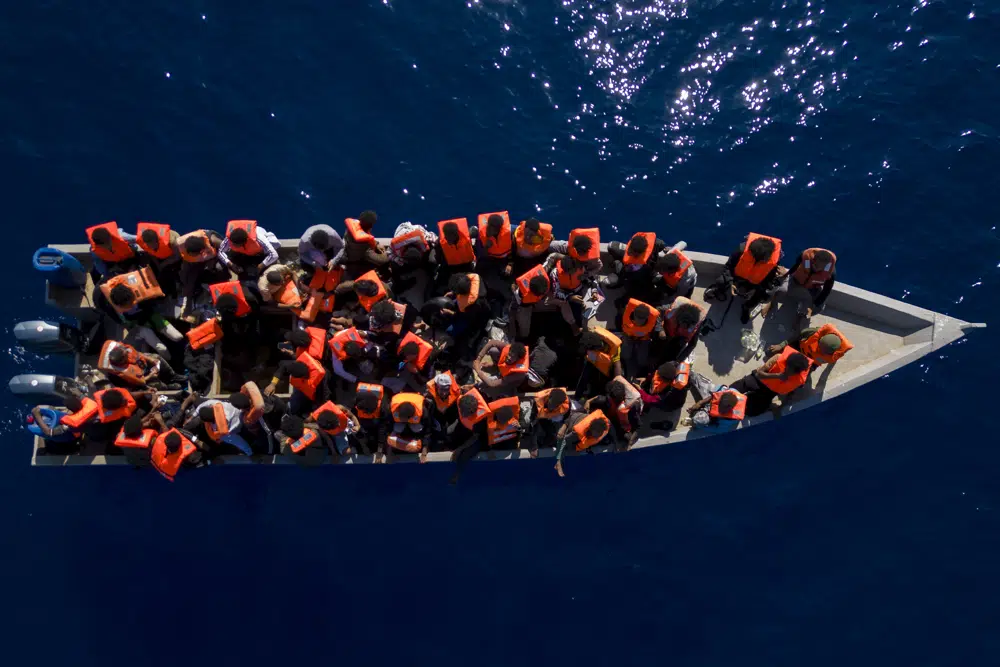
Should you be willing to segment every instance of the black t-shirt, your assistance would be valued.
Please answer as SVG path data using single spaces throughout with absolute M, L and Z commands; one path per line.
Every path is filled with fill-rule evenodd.
M 529 355 L 529 368 L 543 380 L 548 379 L 551 370 L 558 360 L 558 354 L 547 346 L 544 337 L 540 337 L 535 344 L 530 348 Z

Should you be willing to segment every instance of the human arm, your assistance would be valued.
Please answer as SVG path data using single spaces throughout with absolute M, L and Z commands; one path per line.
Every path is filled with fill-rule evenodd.
M 341 360 L 336 355 L 332 355 L 331 362 L 332 368 L 335 374 L 349 383 L 357 383 L 357 377 L 346 370 Z
M 229 238 L 227 237 L 222 239 L 220 247 L 218 248 L 217 255 L 218 259 L 228 268 L 232 270 L 236 270 L 239 272 L 229 258 L 228 254 L 231 249 L 231 244 Z
M 272 241 L 276 238 L 261 228 L 258 228 L 258 236 L 257 240 L 259 245 L 263 248 L 266 253 L 266 257 L 258 265 L 258 270 L 262 272 L 269 267 L 277 263 L 279 258 L 277 250 Z
M 814 302 L 813 310 L 818 311 L 822 311 L 825 306 L 825 302 L 832 291 L 836 283 L 836 271 L 831 272 L 831 276 L 824 284 L 820 293 L 816 298 Z

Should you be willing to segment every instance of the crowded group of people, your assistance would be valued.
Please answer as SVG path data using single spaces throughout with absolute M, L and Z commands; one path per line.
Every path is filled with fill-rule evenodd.
M 164 224 L 141 222 L 132 233 L 112 221 L 86 229 L 93 258 L 93 304 L 109 322 L 104 331 L 126 332 L 94 342 L 95 366 L 81 395 L 69 397 L 57 423 L 40 423 L 44 437 L 68 441 L 72 451 L 124 455 L 137 466 L 152 466 L 171 481 L 182 470 L 224 461 L 220 454 L 283 455 L 304 466 L 357 455 L 385 462 L 405 452 L 426 460 L 429 452 L 451 452 L 456 482 L 466 463 L 482 451 L 555 449 L 556 471 L 562 477 L 565 453 L 606 445 L 619 452 L 631 448 L 644 427 L 730 430 L 803 386 L 816 366 L 835 363 L 852 345 L 833 325 L 809 326 L 810 317 L 822 311 L 836 279 L 835 253 L 818 247 L 804 250 L 788 270 L 781 266 L 781 239 L 750 233 L 733 252 L 717 280 L 704 292 L 705 301 L 739 301 L 744 324 L 779 301 L 798 309 L 799 329 L 787 342 L 772 347 L 760 368 L 728 386 L 717 384 L 692 367 L 693 352 L 705 328 L 708 305 L 693 299 L 698 270 L 681 242 L 670 246 L 654 232 L 642 232 L 602 249 L 598 228 L 573 229 L 566 240 L 556 240 L 551 225 L 531 217 L 514 225 L 506 211 L 441 221 L 430 228 L 405 221 L 381 244 L 376 213 L 367 210 L 338 229 L 324 223 L 307 228 L 294 248 L 282 248 L 276 236 L 252 220 L 230 220 L 223 233 L 205 229 L 181 233 Z M 606 326 L 595 325 L 597 309 L 604 308 Z

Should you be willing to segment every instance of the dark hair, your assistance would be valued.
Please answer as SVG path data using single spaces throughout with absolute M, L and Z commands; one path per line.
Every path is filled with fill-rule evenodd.
M 273 286 L 279 286 L 284 282 L 284 278 L 280 271 L 274 270 L 266 272 L 266 279 L 268 283 Z
M 105 408 L 116 410 L 123 407 L 126 403 L 125 397 L 122 391 L 118 389 L 108 389 L 102 396 L 101 402 Z
M 479 403 L 475 397 L 470 394 L 465 394 L 458 399 L 458 409 L 461 416 L 468 417 L 473 417 L 479 407 Z
M 603 338 L 595 332 L 590 330 L 586 330 L 580 334 L 580 344 L 583 349 L 588 350 L 598 350 L 603 349 L 605 344 Z
M 252 408 L 252 401 L 248 396 L 240 392 L 232 393 L 228 398 L 228 402 L 234 407 L 240 410 L 246 410 Z
M 110 363 L 116 366 L 120 366 L 126 364 L 128 360 L 128 356 L 124 348 L 119 346 L 111 350 L 108 358 Z
M 586 436 L 593 438 L 597 438 L 602 436 L 606 433 L 608 425 L 605 419 L 594 419 L 588 426 L 586 430 Z
M 768 238 L 758 238 L 749 244 L 749 249 L 751 254 L 756 262 L 762 262 L 768 260 L 773 253 L 776 247 L 774 241 Z
M 701 311 L 697 305 L 689 303 L 679 305 L 674 313 L 678 323 L 685 327 L 690 327 L 696 325 L 699 321 L 701 317 Z
M 238 302 L 236 296 L 230 293 L 226 293 L 219 296 L 216 301 L 216 308 L 220 313 L 233 314 L 238 310 Z
M 649 307 L 644 304 L 640 304 L 633 309 L 631 316 L 632 321 L 640 325 L 647 323 L 652 313 Z
M 352 358 L 357 358 L 361 356 L 364 349 L 360 343 L 353 340 L 349 340 L 342 346 L 347 357 Z
M 813 256 L 813 262 L 816 264 L 825 265 L 834 261 L 834 257 L 832 253 L 824 249 L 817 249 Z
M 311 338 L 305 330 L 299 329 L 294 329 L 289 331 L 285 335 L 285 339 L 297 347 L 308 347 L 311 343 Z
M 288 371 L 291 376 L 297 378 L 305 378 L 309 376 L 309 367 L 304 362 L 296 361 L 291 361 L 287 367 Z
M 627 394 L 626 387 L 621 382 L 611 381 L 606 386 L 606 391 L 609 397 L 611 397 L 616 403 L 620 403 L 625 400 Z
M 365 279 L 354 281 L 354 290 L 360 295 L 369 297 L 373 297 L 379 292 L 378 285 L 373 280 Z
M 202 252 L 206 247 L 206 240 L 201 236 L 189 236 L 184 241 L 184 248 L 188 253 L 195 254 Z
M 417 263 L 423 256 L 423 254 L 419 248 L 415 245 L 409 245 L 402 251 L 401 258 L 408 263 Z
M 501 424 L 509 422 L 514 416 L 514 410 L 512 406 L 505 405 L 494 411 L 494 419 L 496 422 Z
M 456 294 L 463 295 L 467 295 L 471 292 L 472 282 L 469 274 L 452 274 L 448 284 L 448 289 Z
M 291 414 L 286 414 L 281 417 L 280 426 L 283 433 L 290 438 L 294 440 L 301 438 L 304 434 L 304 426 L 302 418 Z
M 378 397 L 375 393 L 369 392 L 360 392 L 356 394 L 355 401 L 355 406 L 361 410 L 369 413 L 375 410 L 378 406 Z
M 384 325 L 394 322 L 396 317 L 396 310 L 392 303 L 387 300 L 381 300 L 372 306 L 371 314 L 374 318 L 377 321 Z
M 158 250 L 160 245 L 157 233 L 152 229 L 146 229 L 141 233 L 140 237 L 145 244 L 149 246 L 154 250 Z
M 414 341 L 410 341 L 402 345 L 399 349 L 399 354 L 404 358 L 412 355 L 416 355 L 419 353 L 420 349 L 419 345 Z
M 112 235 L 107 229 L 102 227 L 97 229 L 92 232 L 91 237 L 94 244 L 101 245 L 109 244 L 112 239 Z
M 127 437 L 136 437 L 142 434 L 142 417 L 137 413 L 132 415 L 123 423 L 122 430 Z
M 533 217 L 529 217 L 525 222 L 525 229 L 533 233 L 537 233 L 540 228 L 540 221 Z
M 319 427 L 325 430 L 331 430 L 335 428 L 339 425 L 340 421 L 336 413 L 330 409 L 326 409 L 318 414 L 316 422 Z
M 198 410 L 198 416 L 205 424 L 214 423 L 214 405 L 201 405 Z
M 649 246 L 646 236 L 638 235 L 633 236 L 629 242 L 627 248 L 627 254 L 636 257 L 643 255 L 647 250 Z
M 377 222 L 377 215 L 375 211 L 371 210 L 366 210 L 359 215 L 358 220 L 361 228 L 369 233 Z
M 572 274 L 579 269 L 579 264 L 576 259 L 569 255 L 565 255 L 560 258 L 559 263 L 560 267 L 563 271 L 563 272 Z
M 486 235 L 492 237 L 497 237 L 503 225 L 504 220 L 501 215 L 494 213 L 488 217 L 487 222 Z
M 786 360 L 786 369 L 794 373 L 799 373 L 810 367 L 810 361 L 803 353 L 795 352 L 788 356 Z
M 230 231 L 229 238 L 232 245 L 239 246 L 244 246 L 249 240 L 249 234 L 244 228 L 237 228 Z
M 739 400 L 736 394 L 731 391 L 726 391 L 720 396 L 718 404 L 721 412 L 728 413 L 732 411 L 737 405 Z
M 110 291 L 109 296 L 110 302 L 116 306 L 123 307 L 128 306 L 134 303 L 135 299 L 134 293 L 130 288 L 123 284 L 115 285 Z
M 175 431 L 168 432 L 164 439 L 164 443 L 168 452 L 173 453 L 179 449 L 182 442 L 182 439 L 179 433 Z
M 416 408 L 413 403 L 406 401 L 397 406 L 396 417 L 401 420 L 410 420 L 416 413 Z
M 545 408 L 549 410 L 554 410 L 561 406 L 567 400 L 567 394 L 562 388 L 555 388 L 547 395 L 544 404 Z
M 451 245 L 457 245 L 461 238 L 459 226 L 453 222 L 446 222 L 442 227 L 442 234 L 445 240 Z
M 545 276 L 541 275 L 535 275 L 528 282 L 529 291 L 536 296 L 544 296 L 548 291 L 549 287 L 549 283 Z
M 514 362 L 519 362 L 524 358 L 527 352 L 526 346 L 520 342 L 513 342 L 507 346 L 507 360 Z
M 677 271 L 681 265 L 681 258 L 677 253 L 669 252 L 657 259 L 657 267 L 660 271 L 669 272 Z
M 593 246 L 593 242 L 590 237 L 583 235 L 578 235 L 573 238 L 572 247 L 579 255 L 585 255 L 589 253 Z
M 83 404 L 82 400 L 74 396 L 67 396 L 63 401 L 66 408 L 67 408 L 73 413 L 78 412 L 83 409 Z
M 667 381 L 672 381 L 677 376 L 678 370 L 678 363 L 673 361 L 668 361 L 659 366 L 656 370 L 656 373 L 662 378 Z
M 309 238 L 309 242 L 316 248 L 320 250 L 325 250 L 329 248 L 331 239 L 328 233 L 322 229 L 318 229 L 313 231 Z

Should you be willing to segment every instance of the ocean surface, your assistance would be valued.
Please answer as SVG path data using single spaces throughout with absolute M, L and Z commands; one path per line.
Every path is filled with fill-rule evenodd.
M 26 407 L 10 397 L 3 400 L 0 458 L 0 634 L 9 665 L 339 664 L 494 665 L 561 664 L 734 666 L 897 665 L 996 665 L 1000 659 L 998 549 L 1000 455 L 995 427 L 1000 257 L 1000 7 L 994 1 L 902 2 L 627 0 L 361 0 L 77 2 L 38 0 L 0 6 L 0 144 L 6 284 L 3 375 L 65 370 L 67 365 L 16 349 L 10 329 L 20 320 L 57 316 L 41 304 L 42 279 L 29 268 L 33 249 L 51 242 L 83 242 L 83 227 L 105 220 L 161 220 L 181 229 L 222 226 L 230 218 L 254 218 L 282 237 L 374 207 L 384 234 L 404 219 L 423 223 L 500 208 L 552 222 L 563 235 L 572 227 L 599 225 L 607 238 L 649 229 L 700 250 L 727 253 L 748 230 L 777 234 L 791 251 L 818 244 L 836 250 L 841 280 L 992 328 L 808 413 L 730 436 L 625 455 L 570 459 L 562 481 L 546 461 L 471 466 L 457 489 L 447 486 L 448 465 L 206 469 L 167 485 L 149 470 L 29 468 L 30 439 L 19 427 Z

